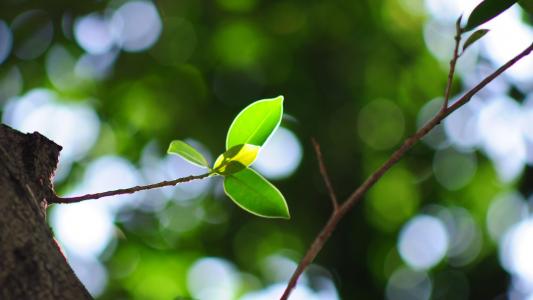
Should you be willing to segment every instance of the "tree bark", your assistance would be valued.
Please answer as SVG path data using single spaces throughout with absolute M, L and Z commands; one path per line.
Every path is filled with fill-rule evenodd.
M 54 239 L 46 220 L 47 199 L 51 199 L 54 194 L 51 179 L 56 168 L 61 147 L 38 133 L 26 134 L 21 133 L 0 123 L 0 285 L 0 299 L 91 299 L 90 295 L 71 269 Z

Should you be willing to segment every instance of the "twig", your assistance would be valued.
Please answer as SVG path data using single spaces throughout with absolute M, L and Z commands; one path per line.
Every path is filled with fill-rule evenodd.
M 462 19 L 461 15 L 456 22 L 456 33 L 454 37 L 455 45 L 452 58 L 450 61 L 450 66 L 444 96 L 444 102 L 441 110 L 445 111 L 448 107 L 449 100 L 451 92 L 456 65 L 457 61 L 459 57 L 459 47 L 461 39 L 461 35 L 462 31 L 460 24 Z
M 447 116 L 452 113 L 463 105 L 467 102 L 476 94 L 489 83 L 508 69 L 521 59 L 530 54 L 533 50 L 533 42 L 524 50 L 494 72 L 482 80 L 480 83 L 470 90 L 463 96 L 450 106 L 445 113 L 442 119 L 443 119 Z
M 333 211 L 337 211 L 339 205 L 338 204 L 337 197 L 330 180 L 323 158 L 319 143 L 313 138 L 311 140 L 313 144 L 315 152 L 319 166 L 319 168 L 321 175 L 329 194 L 330 199 L 332 203 L 333 209 Z
M 168 186 L 174 186 L 178 184 L 201 179 L 205 178 L 211 175 L 209 172 L 205 174 L 188 176 L 169 181 L 163 181 L 158 183 L 141 186 L 137 186 L 129 188 L 115 190 L 92 194 L 87 194 L 82 196 L 72 197 L 60 197 L 56 196 L 55 198 L 50 200 L 49 203 L 74 203 L 94 199 L 98 199 L 104 197 L 127 194 L 131 194 L 136 192 Z
M 363 184 L 356 189 L 339 208 L 338 210 L 333 213 L 313 242 L 295 270 L 280 300 L 287 300 L 292 290 L 296 285 L 298 279 L 309 264 L 313 261 L 335 229 L 338 223 L 353 206 L 361 200 L 363 195 L 398 161 L 400 160 L 409 149 L 451 113 L 456 110 L 469 101 L 472 97 L 489 83 L 520 60 L 531 53 L 533 50 L 533 42 L 524 50 L 488 76 L 462 96 L 462 97 L 449 107 L 440 111 L 428 122 L 414 134 L 405 141 L 380 167 L 365 180 Z

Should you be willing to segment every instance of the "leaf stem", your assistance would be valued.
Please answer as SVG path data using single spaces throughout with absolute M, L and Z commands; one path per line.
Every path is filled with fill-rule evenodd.
M 467 92 L 458 100 L 452 105 L 441 110 L 429 121 L 425 125 L 404 141 L 404 143 L 376 170 L 354 191 L 338 209 L 334 211 L 301 260 L 297 268 L 292 275 L 280 300 L 287 300 L 291 292 L 296 285 L 299 277 L 307 267 L 315 258 L 321 250 L 335 229 L 338 223 L 351 209 L 356 204 L 361 200 L 363 195 L 397 162 L 401 159 L 408 150 L 450 114 L 469 101 L 472 97 L 489 83 L 520 60 L 531 53 L 533 50 L 533 42 L 528 47 L 488 76 Z
M 211 173 L 207 173 L 199 175 L 193 175 L 175 179 L 170 181 L 164 181 L 157 183 L 146 185 L 108 191 L 99 193 L 89 194 L 73 197 L 61 197 L 57 196 L 47 202 L 51 203 L 60 203 L 67 204 L 80 202 L 82 201 L 118 195 L 129 194 L 135 193 L 140 191 L 154 189 L 169 186 L 174 186 L 178 184 L 188 182 L 205 178 L 213 174 Z

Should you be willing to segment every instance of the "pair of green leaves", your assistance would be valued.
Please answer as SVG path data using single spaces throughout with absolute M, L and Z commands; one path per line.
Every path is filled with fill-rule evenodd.
M 188 144 L 180 140 L 172 140 L 167 153 L 179 155 L 187 161 L 200 167 L 207 168 L 211 174 L 224 176 L 224 191 L 238 206 L 251 213 L 262 217 L 290 219 L 288 207 L 284 198 L 280 191 L 257 172 L 248 168 L 255 160 L 261 148 L 280 125 L 283 112 L 283 96 L 275 98 L 256 101 L 242 110 L 233 121 L 226 136 L 226 151 L 219 156 L 211 167 L 201 153 Z
M 485 0 L 478 4 L 474 9 L 470 15 L 465 26 L 462 30 L 464 32 L 469 31 L 491 20 L 509 8 L 517 2 L 526 11 L 531 14 L 533 14 L 533 0 Z M 470 35 L 463 45 L 463 51 L 487 34 L 489 30 L 485 29 L 479 29 Z

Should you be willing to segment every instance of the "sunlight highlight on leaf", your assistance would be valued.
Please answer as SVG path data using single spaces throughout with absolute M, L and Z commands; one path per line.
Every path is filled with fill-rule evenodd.
M 261 147 L 249 144 L 245 144 L 243 145 L 238 145 L 231 148 L 219 156 L 215 162 L 213 169 L 216 173 L 223 175 L 229 175 L 237 172 L 252 164 L 255 160 Z
M 239 113 L 233 121 L 228 131 L 226 142 L 226 149 L 229 149 L 234 146 L 244 144 L 250 144 L 258 146 L 262 146 L 277 128 L 280 124 L 283 112 L 283 96 L 279 96 L 275 98 L 256 101 L 245 108 Z

